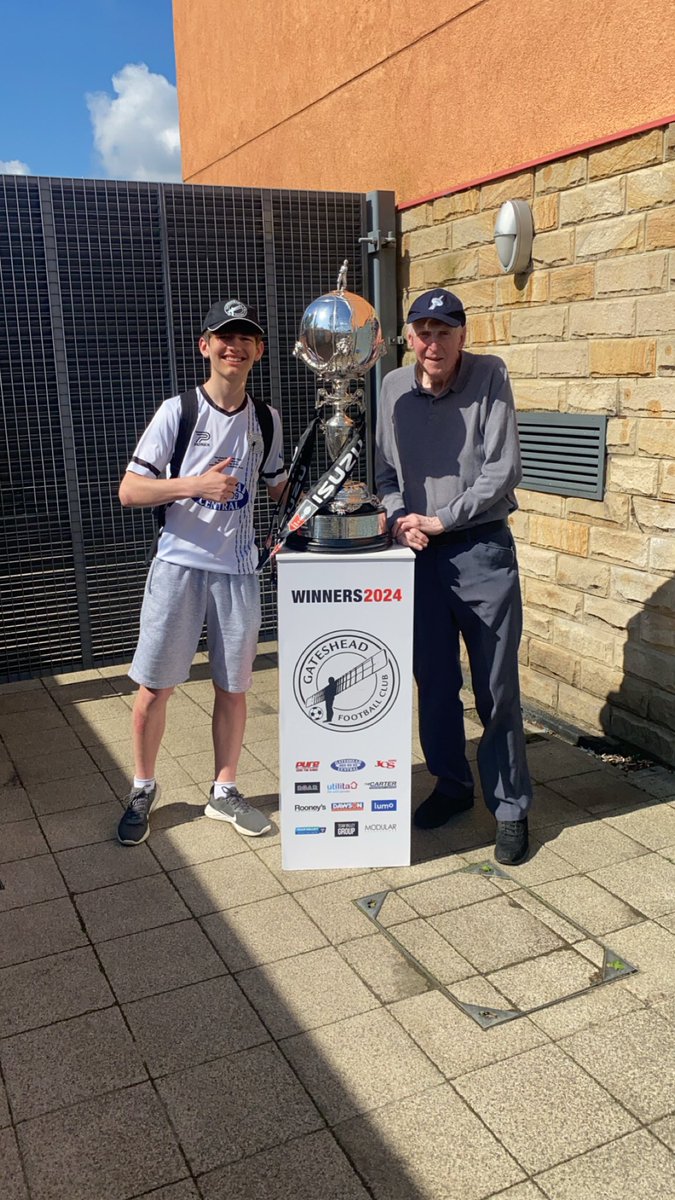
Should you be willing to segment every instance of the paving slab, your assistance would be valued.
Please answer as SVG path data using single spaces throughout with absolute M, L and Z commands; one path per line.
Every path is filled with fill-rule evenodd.
M 31 905 L 57 898 L 66 895 L 66 889 L 62 876 L 52 855 L 47 854 L 27 859 L 5 863 L 0 868 L 0 881 L 2 885 L 0 892 L 0 913 L 12 909 L 26 905 Z
M 654 1010 L 642 1010 L 625 1015 L 602 1025 L 587 1029 L 559 1042 L 560 1047 L 643 1122 L 649 1122 L 675 1111 L 675 1027 Z
M 514 1056 L 528 1049 L 547 1042 L 547 1036 L 527 1018 L 511 1021 L 485 1031 L 470 1017 L 437 990 L 391 1005 L 389 1011 L 448 1079 L 453 1079 L 470 1071 Z M 476 996 L 477 1004 L 485 1001 Z
M 114 999 L 92 949 L 83 947 L 4 968 L 0 972 L 0 994 L 3 998 L 3 1007 L 0 1011 L 0 1037 L 6 1036 L 110 1005 Z
M 146 846 L 124 847 L 116 839 L 57 852 L 55 858 L 71 893 L 80 893 L 159 872 L 161 868 Z
M 286 1144 L 249 1157 L 240 1162 L 200 1176 L 199 1185 L 204 1200 L 318 1200 L 368 1200 L 369 1195 L 329 1131 L 322 1131 L 298 1138 Z
M 552 951 L 564 945 L 561 938 L 518 903 L 513 893 L 507 896 L 496 895 L 475 905 L 448 913 L 442 913 L 429 919 L 430 925 L 446 939 L 453 948 L 479 972 L 493 971 Z
M 0 1131 L 0 1194 L 4 1200 L 30 1200 L 26 1188 L 15 1134 L 12 1129 L 7 1128 Z
M 576 876 L 536 886 L 536 895 L 564 913 L 591 933 L 601 935 L 641 922 L 644 916 L 604 887 L 585 876 Z
M 166 871 L 243 853 L 248 848 L 243 838 L 229 822 L 216 821 L 200 815 L 198 819 L 175 825 L 168 829 L 156 830 L 153 813 L 152 851 Z M 203 810 L 205 799 L 202 795 L 201 802 Z
M 191 1179 L 186 1179 L 177 1183 L 148 1192 L 144 1192 L 142 1196 L 137 1197 L 136 1200 L 201 1200 L 195 1184 Z
M 280 1038 L 337 1021 L 378 1006 L 377 1000 L 352 969 L 333 947 L 328 947 L 241 972 L 237 976 L 238 982 L 275 1038 Z
M 195 916 L 201 916 L 282 893 L 283 888 L 280 882 L 258 857 L 244 844 L 247 853 L 231 854 L 226 858 L 195 864 L 170 872 L 170 878 Z
M 424 975 L 409 962 L 398 947 L 392 944 L 382 933 L 374 938 L 361 938 L 340 945 L 340 954 L 353 968 L 381 1003 L 385 1004 L 427 991 L 431 986 Z M 408 923 L 399 928 L 405 931 Z
M 651 803 L 640 809 L 606 817 L 605 822 L 649 849 L 656 850 L 675 845 L 675 810 L 668 805 Z
M 281 849 L 278 838 L 272 843 L 268 843 L 262 838 L 254 848 L 258 856 L 272 872 L 283 884 L 286 891 L 294 893 L 318 886 L 361 875 L 370 874 L 370 868 L 347 868 L 283 871 L 281 864 Z
M 574 824 L 585 819 L 587 815 L 580 808 L 545 785 L 533 783 L 533 800 L 528 815 L 529 827 L 532 831 L 542 829 L 552 825 L 563 825 Z
M 67 780 L 92 776 L 97 773 L 96 763 L 87 750 L 81 748 L 45 755 L 34 756 L 29 759 L 25 759 L 17 769 L 17 773 L 23 786 L 28 790 L 33 786 L 60 780 Z
M 656 1122 L 650 1126 L 650 1131 L 661 1140 L 671 1151 L 675 1152 L 675 1114 Z
M 193 752 L 182 755 L 176 760 L 183 772 L 196 783 L 208 782 L 210 784 L 214 778 L 213 750 L 211 746 L 209 750 Z M 260 763 L 248 750 L 242 749 L 239 761 L 239 771 L 243 773 L 260 769 Z
M 454 1080 L 454 1086 L 528 1173 L 540 1172 L 564 1160 L 616 1138 L 636 1128 L 637 1121 L 603 1089 L 555 1045 L 545 1045 L 528 1051 L 507 1061 L 483 1068 Z
M 597 760 L 587 752 L 550 736 L 539 741 L 528 744 L 527 751 L 528 765 L 532 779 L 538 783 L 546 783 L 552 780 L 586 774 L 597 769 Z
M 202 917 L 200 923 L 231 971 L 235 972 L 272 962 L 326 946 L 327 939 L 291 895 L 284 894 Z
M 601 868 L 591 873 L 590 877 L 649 918 L 675 912 L 675 864 L 667 860 L 657 853 L 646 853 L 639 858 Z
M 44 854 L 49 850 L 37 820 L 32 817 L 27 819 L 5 823 L 2 828 L 2 836 L 0 840 L 0 863 L 10 862 L 33 857 Z
M 331 942 L 337 944 L 362 936 L 372 935 L 376 930 L 369 918 L 354 904 L 355 900 L 367 895 L 387 890 L 385 882 L 378 872 L 369 872 L 366 880 L 356 877 L 341 880 L 304 890 L 295 894 L 298 902 Z M 381 924 L 387 926 L 415 918 L 417 914 L 409 905 L 392 891 L 387 897 L 380 914 Z
M 0 1060 L 14 1117 L 17 1123 L 74 1103 L 146 1080 L 147 1074 L 118 1008 L 113 1007 L 4 1039 L 0 1043 Z
M 0 1078 L 0 1129 L 1 1129 L 9 1125 L 11 1120 L 9 1110 L 5 1087 Z
M 114 793 L 105 778 L 99 772 L 80 778 L 69 778 L 31 785 L 26 789 L 33 807 L 38 815 L 84 808 L 88 806 L 110 802 L 114 797 Z
M 565 775 L 561 778 L 549 780 L 548 786 L 572 802 L 584 808 L 588 813 L 596 815 L 607 815 L 626 808 L 640 809 L 645 803 L 645 794 L 629 782 L 622 774 L 607 767 L 598 768 L 596 760 L 592 759 L 593 771 L 580 775 Z
M 640 844 L 603 821 L 599 819 L 565 826 L 550 826 L 539 832 L 539 838 L 559 856 L 571 863 L 578 871 L 589 872 L 599 867 L 618 862 L 644 854 L 644 847 Z
M 125 1005 L 124 1012 L 138 1047 L 153 1077 L 164 1075 L 233 1053 L 270 1040 L 268 1033 L 235 981 L 228 975 L 180 988 Z
M 538 1179 L 550 1200 L 649 1200 L 668 1200 L 673 1194 L 673 1157 L 660 1142 L 644 1129 L 581 1156 L 541 1175 Z
M 191 914 L 166 875 L 156 874 L 98 889 L 78 895 L 75 901 L 79 913 L 91 941 L 95 943 L 187 919 Z
M 524 1172 L 449 1085 L 442 1085 L 378 1110 L 349 1120 L 335 1127 L 335 1136 L 377 1200 L 481 1200 L 497 1188 L 502 1189 L 524 1179 Z
M 318 1129 L 324 1124 L 321 1117 L 276 1046 L 266 1044 L 160 1079 L 157 1087 L 193 1171 L 202 1173 Z
M 118 800 L 111 798 L 110 800 L 78 809 L 41 815 L 41 825 L 52 851 L 59 851 L 110 840 L 114 834 L 124 809 Z
M 225 966 L 195 921 L 185 921 L 100 943 L 97 949 L 105 972 L 119 1000 L 129 1001 L 166 991 L 227 973 Z
M 475 973 L 475 968 L 453 948 L 443 936 L 426 920 L 420 918 L 392 927 L 391 931 L 402 948 L 423 964 L 438 982 L 448 986 Z M 364 955 L 368 954 L 372 939 L 366 943 Z
M 140 1190 L 147 1191 L 186 1176 L 186 1165 L 151 1084 L 146 1083 L 83 1102 L 21 1124 L 18 1133 L 32 1200 L 128 1200 L 139 1195 Z M 128 1143 L 130 1131 L 134 1134 L 134 1154 L 120 1153 L 120 1147 Z
M 530 1020 L 553 1040 L 559 1039 L 643 1007 L 643 1002 L 629 990 L 629 985 L 634 976 L 630 976 L 624 979 L 616 979 L 603 986 L 593 988 L 582 995 L 565 1000 L 530 1014 Z
M 3 739 L 10 755 L 20 769 L 36 757 L 48 754 L 55 754 L 82 749 L 82 743 L 76 732 L 66 725 L 54 728 L 42 728 L 41 721 L 39 730 L 26 730 L 26 723 L 24 719 L 24 730 L 3 734 Z
M 0 914 L 0 968 L 86 945 L 87 940 L 72 901 L 67 897 L 13 909 Z
M 549 1004 L 601 983 L 597 966 L 574 948 L 567 948 L 487 974 L 487 979 L 511 1001 L 509 1006 L 524 1011 L 543 1005 Z
M 513 867 L 508 868 L 506 880 L 495 881 L 497 886 L 507 891 L 520 886 L 530 886 L 556 879 L 568 877 L 577 873 L 572 864 L 541 843 L 536 835 L 530 838 L 530 853 L 527 859 Z M 466 851 L 464 855 L 469 862 L 489 862 L 495 865 L 494 844 L 474 851 Z
M 0 825 L 4 826 L 9 823 L 26 819 L 33 816 L 33 811 L 26 791 L 22 787 L 1 785 L 0 790 Z
M 329 1125 L 348 1119 L 357 1113 L 379 1108 L 443 1082 L 443 1075 L 388 1012 L 379 1008 L 283 1041 L 283 1051 Z

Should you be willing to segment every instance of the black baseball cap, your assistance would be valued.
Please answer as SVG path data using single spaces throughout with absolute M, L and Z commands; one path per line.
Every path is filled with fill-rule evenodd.
M 221 330 L 224 326 L 235 325 L 262 336 L 264 332 L 255 309 L 241 300 L 234 298 L 226 300 L 221 300 L 214 303 L 204 319 L 202 326 L 202 331 L 211 333 Z
M 466 315 L 461 300 L 454 294 L 443 289 L 436 289 L 424 293 L 413 302 L 407 316 L 407 323 L 411 325 L 414 321 L 434 319 L 453 327 L 466 325 Z

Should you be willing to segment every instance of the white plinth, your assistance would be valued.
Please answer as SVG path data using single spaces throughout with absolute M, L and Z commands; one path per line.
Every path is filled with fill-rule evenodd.
M 344 555 L 281 552 L 278 558 L 279 610 L 280 748 L 280 791 L 282 866 L 289 870 L 365 866 L 408 865 L 410 861 L 410 795 L 412 692 L 412 636 L 414 557 L 412 551 L 397 547 L 375 553 Z

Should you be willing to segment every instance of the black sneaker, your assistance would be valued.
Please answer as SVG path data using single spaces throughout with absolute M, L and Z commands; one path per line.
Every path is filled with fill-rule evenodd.
M 149 833 L 149 815 L 158 800 L 158 788 L 156 784 L 152 789 L 137 788 L 132 790 L 129 796 L 126 810 L 118 826 L 117 839 L 123 845 L 132 846 L 137 845 L 145 841 Z
M 527 855 L 529 846 L 528 833 L 528 820 L 525 818 L 517 821 L 498 821 L 497 826 L 495 852 L 495 858 L 497 862 L 507 865 L 514 865 L 522 861 Z
M 466 796 L 462 798 L 452 798 L 435 788 L 428 798 L 420 805 L 413 817 L 413 824 L 419 829 L 428 830 L 437 828 L 445 824 L 453 817 L 471 809 L 474 804 L 473 796 Z

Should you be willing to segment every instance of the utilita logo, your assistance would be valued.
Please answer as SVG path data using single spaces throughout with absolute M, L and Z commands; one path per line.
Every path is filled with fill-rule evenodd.
M 397 807 L 397 801 L 394 799 L 389 799 L 387 800 L 375 800 L 371 801 L 371 811 L 373 812 L 396 811 Z
M 337 837 L 347 837 L 358 836 L 359 829 L 359 825 L 358 821 L 346 821 L 342 822 L 336 822 L 334 829 L 334 835 Z
M 362 802 L 347 800 L 331 803 L 331 811 L 337 812 L 354 811 L 363 811 L 364 807 L 364 803 Z
M 329 792 L 341 792 L 357 790 L 359 785 L 357 781 L 351 781 L 349 782 L 344 782 L 328 783 L 326 790 Z
M 377 760 L 375 764 L 377 768 L 384 769 L 396 769 L 397 763 L 397 759 L 385 759 L 381 760 Z
M 295 794 L 318 794 L 320 791 L 320 782 L 308 782 L 295 782 Z
M 351 758 L 338 759 L 331 763 L 331 768 L 335 771 L 350 773 L 364 769 L 367 764 L 361 759 Z
M 295 765 L 296 772 L 300 773 L 305 772 L 311 772 L 316 773 L 319 769 L 320 765 L 320 761 L 297 761 Z

